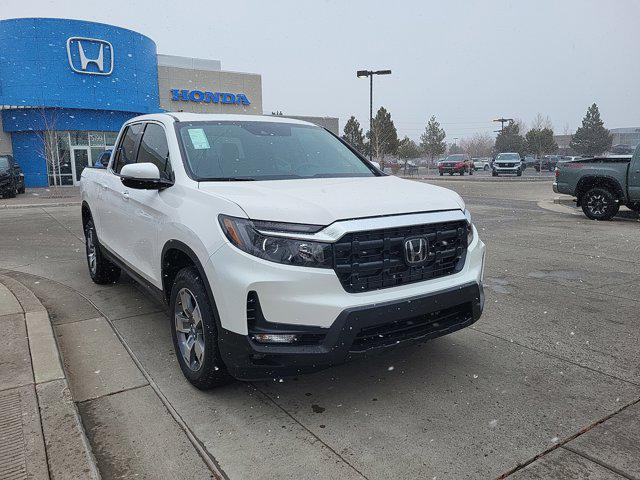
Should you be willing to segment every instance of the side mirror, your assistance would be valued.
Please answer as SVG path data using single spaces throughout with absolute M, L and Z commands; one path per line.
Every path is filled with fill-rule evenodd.
M 158 168 L 155 164 L 149 162 L 145 163 L 136 163 L 124 165 L 120 171 L 121 181 L 127 187 L 135 189 L 154 190 L 161 190 L 174 184 L 168 180 L 162 179 Z
M 379 170 L 381 170 L 381 165 L 377 162 L 373 162 L 372 160 L 371 164 Z

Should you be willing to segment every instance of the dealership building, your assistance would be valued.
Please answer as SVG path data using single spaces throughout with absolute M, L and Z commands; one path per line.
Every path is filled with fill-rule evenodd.
M 113 147 L 119 129 L 126 120 L 137 115 L 167 111 L 184 111 L 202 113 L 262 114 L 262 87 L 260 74 L 223 71 L 219 61 L 158 54 L 153 40 L 139 33 L 112 25 L 76 20 L 44 18 L 0 20 L 0 154 L 11 154 L 23 169 L 27 188 L 54 185 L 76 185 L 85 166 L 92 164 L 104 150 Z M 298 117 L 317 123 L 338 133 L 338 119 L 330 117 Z

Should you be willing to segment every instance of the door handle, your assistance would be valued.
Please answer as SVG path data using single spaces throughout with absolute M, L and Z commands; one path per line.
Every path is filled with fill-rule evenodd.
M 104 191 L 105 190 L 107 189 L 107 184 L 105 183 L 101 183 L 100 185 Z
M 130 200 L 129 199 L 129 195 L 128 191 L 123 191 L 122 194 L 123 199 L 126 201 Z

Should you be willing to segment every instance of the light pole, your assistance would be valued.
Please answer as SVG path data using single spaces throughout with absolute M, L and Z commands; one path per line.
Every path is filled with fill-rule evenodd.
M 507 123 L 515 121 L 513 120 L 515 119 L 502 117 L 497 119 L 495 119 L 491 121 L 501 123 L 501 128 L 500 132 L 502 132 L 504 129 L 504 124 Z
M 369 160 L 372 161 L 372 136 L 373 138 L 372 126 L 373 114 L 372 116 L 373 100 L 373 75 L 387 75 L 391 74 L 391 70 L 379 70 L 375 71 L 367 70 L 358 70 L 357 73 L 357 77 L 369 77 L 370 81 L 370 119 L 369 117 L 370 122 L 369 129 L 370 135 L 369 156 Z

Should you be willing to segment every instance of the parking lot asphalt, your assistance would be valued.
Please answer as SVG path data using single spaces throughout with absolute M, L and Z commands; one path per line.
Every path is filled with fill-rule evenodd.
M 183 377 L 174 356 L 166 313 L 128 280 L 110 286 L 93 285 L 86 270 L 78 205 L 0 210 L 0 271 L 17 277 L 38 295 L 52 317 L 71 386 L 104 478 L 135 472 L 139 478 L 161 478 L 182 471 L 199 478 L 206 469 L 227 478 L 493 478 L 508 476 L 522 478 L 639 478 L 640 352 L 637 339 L 640 292 L 640 223 L 635 215 L 624 215 L 609 222 L 594 222 L 573 213 L 571 207 L 543 208 L 553 197 L 550 181 L 487 182 L 433 178 L 430 182 L 454 189 L 464 196 L 488 252 L 485 276 L 486 308 L 482 318 L 472 327 L 437 340 L 297 378 L 234 384 L 208 392 L 197 391 Z M 188 450 L 199 446 L 200 458 Z

